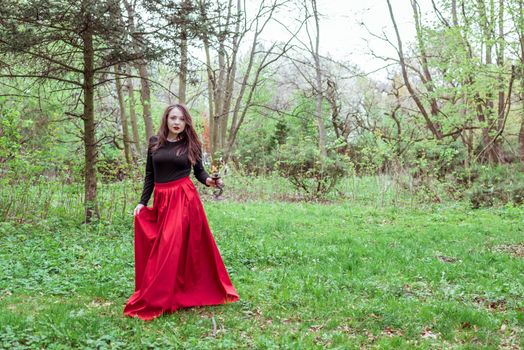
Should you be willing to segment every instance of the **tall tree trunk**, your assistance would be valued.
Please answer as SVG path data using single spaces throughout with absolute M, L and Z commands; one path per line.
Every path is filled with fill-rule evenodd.
M 520 0 L 519 3 L 519 11 L 517 25 L 518 27 L 520 47 L 520 73 L 521 90 L 522 110 L 520 114 L 521 118 L 521 123 L 518 140 L 519 144 L 519 149 L 520 161 L 524 163 L 524 1 Z
M 478 115 L 478 120 L 485 125 L 482 129 L 482 144 L 484 152 L 483 157 L 489 163 L 499 163 L 499 150 L 496 142 L 492 142 L 492 138 L 490 134 L 497 122 L 495 114 L 493 96 L 492 92 L 488 92 L 486 95 L 486 99 L 485 108 Z M 477 0 L 481 27 L 483 34 L 483 39 L 485 46 L 485 63 L 488 67 L 493 63 L 492 58 L 492 54 L 494 34 L 494 0 L 490 0 L 489 14 L 488 12 L 484 0 Z
M 223 149 L 223 153 L 229 153 L 229 141 L 231 137 L 231 132 L 228 133 L 229 116 L 231 115 L 231 107 L 235 81 L 236 77 L 237 54 L 239 49 L 240 39 L 239 41 L 241 16 L 242 14 L 241 1 L 237 0 L 235 20 L 235 26 L 232 44 L 231 52 L 229 56 L 229 63 L 225 81 L 224 102 L 222 108 L 223 109 L 220 130 L 221 128 L 221 133 L 220 137 L 222 141 Z M 250 58 L 248 71 L 245 75 L 248 76 L 251 69 L 253 55 L 250 53 Z M 254 42 L 256 43 L 258 35 L 258 21 L 257 23 L 254 35 Z M 243 92 L 240 92 L 237 101 L 242 99 Z M 233 120 L 231 124 L 230 132 L 233 129 L 235 121 Z M 235 118 L 238 112 L 235 107 L 233 113 Z M 240 88 L 243 89 L 244 85 Z
M 119 106 L 121 125 L 122 123 L 122 130 L 124 146 L 124 152 L 127 164 L 132 164 L 132 158 L 129 139 L 129 135 L 127 117 L 126 113 L 124 97 L 122 89 L 122 85 L 120 77 L 120 65 L 114 65 L 115 77 L 115 83 Z
M 524 78 L 521 78 L 521 87 L 522 93 L 521 91 L 522 106 L 522 110 L 520 114 L 521 119 L 521 123 L 520 128 L 518 140 L 519 142 L 519 149 L 520 161 L 524 163 Z
M 438 122 L 440 111 L 437 100 L 435 98 L 433 78 L 430 71 L 427 56 L 426 47 L 423 36 L 423 31 L 418 3 L 416 0 L 412 0 L 412 6 L 415 24 L 417 40 L 421 63 L 423 70 L 423 83 L 428 92 L 429 98 L 428 98 L 430 105 L 430 112 L 433 119 L 438 121 L 432 122 L 437 132 L 438 137 L 440 140 L 443 136 L 440 126 Z
M 260 17 L 257 15 L 250 53 L 246 69 L 245 69 L 238 93 L 235 97 L 234 106 L 231 111 L 232 97 L 236 80 L 236 59 L 240 44 L 240 29 L 239 25 L 241 18 L 241 2 L 238 0 L 236 17 L 237 23 L 233 40 L 232 51 L 230 58 L 229 72 L 227 77 L 226 96 L 224 111 L 230 111 L 226 114 L 226 118 L 231 114 L 232 116 L 230 125 L 223 154 L 223 159 L 227 162 L 231 155 L 234 149 L 235 142 L 238 132 L 251 105 L 253 97 L 259 83 L 262 70 L 271 63 L 276 61 L 284 52 L 270 59 L 268 58 L 273 52 L 275 44 L 265 50 L 265 53 L 259 62 L 255 62 L 258 44 L 260 35 L 273 14 L 275 7 L 273 6 L 263 21 L 259 22 Z M 223 126 L 227 128 L 227 118 Z M 254 76 L 252 72 L 256 65 Z M 262 7 L 259 11 L 260 16 Z M 247 93 L 247 97 L 243 97 Z
M 141 86 L 140 93 L 140 99 L 143 111 L 143 117 L 147 141 L 153 134 L 153 125 L 151 113 L 151 102 L 150 98 L 151 94 L 149 82 L 149 75 L 146 61 L 142 59 L 137 61 L 136 66 L 140 76 L 140 82 Z M 141 45 L 137 38 L 137 34 L 135 30 L 135 3 L 131 4 L 128 0 L 123 0 L 128 14 L 128 29 L 130 34 L 131 34 L 133 50 L 137 53 L 141 51 Z M 140 143 L 135 143 L 139 150 L 139 154 L 145 154 L 146 150 L 140 150 Z
M 229 0 L 227 9 L 227 14 L 226 19 L 222 33 L 222 39 L 220 40 L 219 57 L 219 61 L 218 98 L 215 99 L 219 101 L 219 105 L 215 112 L 220 112 L 220 117 L 216 126 L 218 127 L 217 131 L 218 143 L 221 152 L 224 152 L 226 144 L 226 140 L 228 119 L 230 111 L 230 107 L 227 103 L 227 94 L 233 92 L 227 91 L 228 77 L 229 76 L 231 67 L 228 56 L 226 52 L 226 40 L 229 34 L 232 16 L 233 1 Z
M 488 18 L 488 14 L 485 7 L 484 0 L 479 0 L 479 4 L 483 15 L 481 15 L 481 22 L 483 23 L 484 33 L 484 39 L 486 47 L 485 54 L 485 62 L 488 66 L 492 64 L 492 31 L 491 24 Z M 491 138 L 489 134 L 491 130 L 491 126 L 493 117 L 493 110 L 494 106 L 492 98 L 493 98 L 492 93 L 488 91 L 487 98 L 486 107 L 483 120 L 488 124 L 483 128 L 482 133 L 483 145 L 486 146 L 491 143 Z M 492 146 L 489 146 L 485 152 L 489 163 L 496 163 L 497 157 Z
M 229 0 L 226 15 L 220 13 L 215 17 L 220 18 L 217 28 L 216 38 L 214 45 L 210 45 L 208 34 L 202 37 L 206 58 L 208 81 L 209 120 L 210 140 L 212 157 L 216 157 L 219 153 L 226 160 L 231 151 L 239 128 L 249 107 L 260 76 L 260 70 L 276 59 L 271 58 L 268 63 L 264 63 L 268 57 L 268 52 L 273 51 L 274 45 L 267 51 L 256 72 L 254 79 L 250 74 L 254 65 L 257 52 L 257 39 L 278 6 L 276 2 L 269 6 L 265 6 L 262 2 L 257 14 L 251 23 L 247 24 L 242 18 L 243 10 L 241 0 L 236 1 L 236 13 L 234 13 L 233 1 Z M 237 56 L 242 38 L 254 26 L 254 37 L 246 69 L 240 84 L 237 78 Z M 216 47 L 218 65 L 217 69 L 213 69 L 210 51 L 210 47 Z M 201 0 L 199 2 L 203 22 L 207 22 L 206 9 L 207 1 Z M 234 92 L 239 84 L 238 93 Z M 249 91 L 245 100 L 244 93 Z M 245 27 L 240 28 L 243 22 Z
M 146 131 L 146 136 L 148 140 L 154 133 L 153 128 L 153 124 L 151 112 L 151 94 L 149 80 L 149 75 L 147 65 L 145 61 L 138 64 L 141 87 L 140 94 L 140 98 L 143 111 L 143 118 Z
M 244 99 L 244 95 L 247 84 L 248 86 L 248 81 L 253 63 L 254 55 L 254 51 L 252 53 L 244 79 L 238 96 L 237 97 L 235 106 L 233 112 L 233 118 L 230 132 L 224 154 L 224 160 L 227 161 L 232 153 L 236 138 L 237 135 L 246 115 L 254 95 L 259 81 L 261 72 L 266 63 L 265 63 L 268 56 L 272 49 L 269 49 L 264 57 L 259 64 L 252 82 L 249 87 L 248 94 L 241 112 L 240 111 L 240 107 L 241 103 Z M 253 45 L 253 51 L 257 46 Z M 256 37 L 254 41 L 256 44 Z
M 133 78 L 128 77 L 127 81 L 128 97 L 129 108 L 130 118 L 132 128 L 133 136 L 133 141 L 137 154 L 142 154 L 142 152 L 137 122 L 135 105 L 134 90 Z
M 504 4 L 503 0 L 499 0 L 498 23 L 498 30 L 497 53 L 497 64 L 500 69 L 503 67 L 505 59 L 504 54 L 505 47 L 504 34 Z M 499 131 L 502 127 L 503 117 L 505 110 L 504 78 L 501 73 L 498 78 L 499 82 L 498 105 L 498 123 L 497 128 Z
M 217 151 L 213 136 L 215 130 L 215 126 L 214 103 L 214 94 L 215 84 L 214 75 L 213 71 L 211 67 L 211 60 L 209 48 L 209 43 L 206 37 L 203 39 L 206 57 L 206 61 L 208 80 L 207 79 L 208 95 L 208 111 L 209 133 L 210 143 L 209 145 L 210 153 L 213 154 Z
M 257 23 L 254 34 L 246 70 L 245 70 L 240 87 L 232 112 L 232 118 L 227 139 L 227 145 L 225 148 L 225 158 L 228 159 L 232 151 L 236 136 L 243 119 L 245 112 L 240 113 L 242 103 L 245 103 L 244 111 L 246 111 L 253 95 L 254 90 L 256 86 L 260 72 L 260 67 L 257 69 L 254 81 L 250 85 L 249 80 L 253 66 L 255 63 L 256 48 L 258 43 L 259 29 L 258 23 Z M 236 76 L 236 57 L 239 47 L 239 43 L 235 36 L 233 47 L 233 60 L 227 88 L 229 92 L 226 101 L 227 108 L 229 111 L 231 103 L 234 83 Z M 249 90 L 247 101 L 244 100 L 244 96 L 249 84 Z M 237 14 L 237 20 L 240 20 L 240 10 Z M 264 64 L 264 62 L 260 62 L 260 66 Z M 240 7 L 240 0 L 238 5 Z
M 215 120 L 214 124 L 214 128 L 212 131 L 212 138 L 215 150 L 223 150 L 222 129 L 223 124 L 222 122 L 224 115 L 224 85 L 226 70 L 225 45 L 224 41 L 225 39 L 225 33 L 219 44 L 218 60 L 219 70 L 218 79 L 215 86 L 215 93 L 214 100 L 215 104 L 214 108 L 216 115 L 214 116 Z
M 178 93 L 179 97 L 179 102 L 185 105 L 186 101 L 186 96 L 187 74 L 188 52 L 188 45 L 187 32 L 184 27 L 181 34 L 180 49 L 180 61 L 179 84 L 179 89 Z
M 505 49 L 504 26 L 504 0 L 499 0 L 498 23 L 498 31 L 497 54 L 497 63 L 499 70 L 503 69 L 505 60 L 504 53 Z M 500 73 L 498 79 L 499 83 L 498 90 L 498 103 L 497 124 L 496 126 L 497 132 L 501 132 L 504 127 L 506 107 L 504 87 L 504 78 L 503 73 Z M 495 151 L 498 155 L 498 159 L 502 162 L 506 162 L 506 158 L 499 138 L 493 142 Z
M 84 77 L 83 89 L 84 99 L 83 119 L 84 123 L 85 166 L 85 223 L 90 223 L 94 216 L 100 218 L 97 200 L 97 172 L 96 165 L 97 161 L 96 136 L 95 130 L 96 126 L 94 118 L 94 49 L 92 28 L 90 26 L 90 19 L 86 17 L 86 29 L 82 34 L 83 43 Z
M 467 152 L 464 162 L 464 166 L 467 168 L 469 167 L 472 154 L 472 144 L 471 142 L 472 132 L 469 128 L 471 125 L 469 121 L 465 121 L 463 125 L 467 128 L 459 135 L 462 142 L 466 148 Z M 457 1 L 458 0 L 452 0 L 451 3 L 452 27 L 454 30 L 461 31 L 458 27 Z M 468 108 L 463 106 L 460 110 L 460 114 L 463 120 L 467 118 Z M 460 98 L 459 96 L 456 102 L 464 106 L 466 99 L 463 95 Z M 460 33 L 461 40 L 464 44 L 465 40 Z
M 218 78 L 214 85 L 214 96 L 213 100 L 214 104 L 214 110 L 215 114 L 213 116 L 214 120 L 212 124 L 211 134 L 211 138 L 214 152 L 221 150 L 220 136 L 221 116 L 222 111 L 223 113 L 222 104 L 222 92 L 224 64 L 224 56 L 222 52 L 223 48 L 223 43 L 220 44 L 218 59 L 219 65 L 219 71 Z
M 321 158 L 327 158 L 326 137 L 326 131 L 322 115 L 322 103 L 323 99 L 322 80 L 322 75 L 320 63 L 320 59 L 319 46 L 320 38 L 319 19 L 316 0 L 311 0 L 313 8 L 313 12 L 315 21 L 316 32 L 315 45 L 313 57 L 315 62 L 316 84 L 316 115 L 319 137 L 319 149 Z
M 452 22 L 454 27 L 457 27 L 458 25 L 457 8 L 457 4 L 456 0 L 452 0 L 451 3 L 452 9 L 451 7 L 452 15 Z
M 225 139 L 222 128 L 227 127 L 227 116 L 229 112 L 228 108 L 225 104 L 226 89 L 227 79 L 226 75 L 228 70 L 227 62 L 226 43 L 227 39 L 230 34 L 230 27 L 232 4 L 232 0 L 228 0 L 227 13 L 225 17 L 225 23 L 218 23 L 218 78 L 214 73 L 211 65 L 210 48 L 209 42 L 206 37 L 203 38 L 206 54 L 206 60 L 208 67 L 208 86 L 212 85 L 212 101 L 210 98 L 209 103 L 213 105 L 208 108 L 214 113 L 209 115 L 210 121 L 210 130 L 211 148 L 213 156 L 219 152 L 223 151 L 225 144 Z M 206 1 L 199 1 L 203 12 L 205 12 Z
M 403 79 L 406 87 L 412 99 L 413 99 L 424 119 L 427 127 L 431 132 L 436 139 L 440 140 L 443 136 L 441 131 L 435 123 L 431 120 L 430 116 L 421 100 L 412 86 L 408 75 L 407 68 L 403 51 L 403 46 L 402 42 L 394 14 L 392 8 L 390 0 L 387 0 L 387 3 L 390 16 L 395 32 L 397 40 L 398 46 L 397 51 L 401 68 Z
M 217 151 L 216 138 L 216 130 L 215 123 L 216 125 L 215 107 L 214 109 L 215 104 L 216 78 L 212 67 L 212 63 L 210 51 L 209 35 L 205 33 L 202 38 L 206 59 L 207 84 L 208 96 L 208 111 L 209 141 L 209 151 L 212 156 L 212 158 Z M 207 27 L 207 14 L 206 12 L 207 4 L 206 0 L 199 0 L 199 6 L 202 18 Z

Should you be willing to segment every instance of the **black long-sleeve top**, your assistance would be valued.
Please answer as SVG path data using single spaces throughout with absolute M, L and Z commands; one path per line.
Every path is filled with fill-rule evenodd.
M 162 183 L 176 180 L 190 175 L 191 169 L 191 163 L 188 157 L 187 151 L 183 151 L 180 155 L 176 155 L 177 151 L 182 147 L 182 141 L 167 141 L 167 144 L 157 150 L 156 152 L 152 153 L 151 148 L 157 139 L 156 135 L 150 137 L 147 158 L 145 176 L 143 189 L 141 197 L 140 204 L 147 205 L 153 191 L 155 182 Z M 209 187 L 206 183 L 206 180 L 209 176 L 203 166 L 201 159 L 192 166 L 194 174 L 198 181 Z

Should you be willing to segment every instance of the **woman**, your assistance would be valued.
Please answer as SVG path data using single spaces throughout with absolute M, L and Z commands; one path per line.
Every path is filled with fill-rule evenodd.
M 221 304 L 238 301 L 239 297 L 231 282 L 211 232 L 198 192 L 189 177 L 192 165 L 196 179 L 208 187 L 222 186 L 223 182 L 210 177 L 203 168 L 201 156 L 201 144 L 192 124 L 192 119 L 186 107 L 180 104 L 176 104 L 167 107 L 163 114 L 158 135 L 150 137 L 143 191 L 140 202 L 134 210 L 135 258 L 135 291 L 128 301 L 124 309 L 124 315 L 148 320 L 184 307 Z M 146 206 L 154 189 L 153 207 Z

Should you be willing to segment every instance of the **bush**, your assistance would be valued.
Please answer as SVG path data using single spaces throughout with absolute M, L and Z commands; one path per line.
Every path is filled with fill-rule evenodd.
M 131 175 L 133 167 L 127 164 L 125 159 L 122 154 L 121 150 L 109 148 L 106 144 L 101 150 L 102 151 L 97 163 L 97 171 L 99 175 L 100 180 L 105 183 L 110 183 L 123 180 Z M 145 166 L 135 167 L 142 172 Z
M 289 180 L 296 190 L 303 194 L 306 200 L 315 200 L 322 199 L 333 190 L 338 181 L 347 174 L 351 170 L 350 162 L 347 156 L 341 155 L 334 152 L 322 161 L 316 143 L 311 142 L 299 147 L 294 147 L 288 144 L 280 146 L 278 159 L 276 163 L 276 167 L 280 175 Z
M 518 205 L 524 203 L 524 165 L 519 164 L 515 165 L 499 165 L 494 167 L 486 166 L 480 166 L 472 171 L 477 177 L 473 183 L 469 191 L 469 200 L 473 208 L 488 207 L 496 205 L 501 205 L 511 203 Z

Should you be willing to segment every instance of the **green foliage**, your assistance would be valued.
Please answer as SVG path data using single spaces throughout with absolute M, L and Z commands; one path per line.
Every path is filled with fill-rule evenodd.
M 132 168 L 128 165 L 122 156 L 122 151 L 108 145 L 104 145 L 101 152 L 102 156 L 98 159 L 97 166 L 98 173 L 101 175 L 100 178 L 102 181 L 110 183 L 120 181 L 132 175 Z
M 67 123 L 55 123 L 53 119 L 63 117 L 63 111 L 59 101 L 57 97 L 49 99 L 42 107 L 33 99 L 18 103 L 0 100 L 0 168 L 3 180 L 10 184 L 26 182 L 39 183 L 41 177 L 53 178 L 57 177 L 69 182 L 83 180 L 83 157 L 77 155 L 84 149 L 80 145 L 71 141 L 75 139 L 69 136 L 75 129 L 74 125 Z
M 261 107 L 251 107 L 248 111 L 238 135 L 232 157 L 236 167 L 248 174 L 259 175 L 269 173 L 275 170 L 275 165 L 277 157 L 276 149 L 278 145 L 285 143 L 290 130 L 289 124 L 295 121 L 289 121 L 281 115 L 268 109 Z M 257 106 L 271 105 L 275 88 L 275 84 L 269 81 L 265 81 L 264 83 L 258 86 L 253 95 L 251 103 Z M 247 104 L 247 96 L 244 96 L 245 101 Z
M 21 132 L 22 123 L 18 111 L 8 108 L 2 108 L 0 112 L 0 161 L 3 163 L 10 159 L 16 158 L 21 146 L 22 137 Z
M 374 175 L 379 173 L 386 168 L 387 164 L 394 158 L 394 146 L 386 142 L 382 139 L 379 131 L 378 130 L 374 133 L 368 132 L 364 132 L 358 140 L 358 141 L 351 144 L 352 164 L 353 162 L 356 172 L 360 175 Z
M 435 140 L 426 140 L 416 144 L 410 151 L 409 158 L 407 159 L 413 159 L 409 167 L 412 173 L 416 177 L 422 177 L 422 178 L 431 176 L 441 180 L 450 172 L 454 169 L 461 167 L 465 156 L 462 148 L 457 140 L 453 143 L 439 142 Z
M 18 110 L 12 108 L 0 106 L 0 136 L 0 162 L 2 165 L 2 175 L 7 178 L 17 181 L 37 177 L 43 172 L 48 164 L 45 159 L 48 154 L 44 149 L 38 148 L 33 150 L 31 146 L 34 144 L 31 139 L 27 134 L 32 134 L 28 131 L 35 127 L 35 123 L 33 119 L 23 118 Z M 45 144 L 45 141 L 40 143 Z
M 291 114 L 294 117 L 285 119 L 281 115 L 253 110 L 247 117 L 239 137 L 242 141 L 237 144 L 233 157 L 236 167 L 247 173 L 260 175 L 264 171 L 272 172 L 276 170 L 280 176 L 288 180 L 296 191 L 308 200 L 323 199 L 334 190 L 338 182 L 343 176 L 348 174 L 351 166 L 349 158 L 335 152 L 346 141 L 336 140 L 327 144 L 330 150 L 328 158 L 322 161 L 318 149 L 317 130 L 313 116 L 315 112 L 315 101 L 301 93 L 296 95 L 296 105 Z M 263 90 L 258 92 L 256 98 L 264 102 L 270 97 Z M 256 129 L 256 133 L 251 131 Z
M 308 138 L 306 138 L 304 143 L 296 144 L 287 143 L 278 148 L 279 154 L 277 162 L 277 168 L 281 176 L 289 180 L 296 190 L 303 193 L 304 197 L 309 200 L 322 199 L 334 189 L 338 181 L 349 173 L 350 166 L 349 157 L 332 152 L 327 158 L 322 158 L 317 145 Z
M 279 145 L 283 145 L 286 141 L 289 132 L 289 128 L 286 122 L 283 118 L 281 118 L 277 120 L 277 121 L 274 132 L 270 139 L 269 149 L 272 150 L 279 146 Z
M 240 140 L 235 148 L 233 155 L 233 159 L 237 167 L 241 169 L 248 174 L 258 175 L 273 171 L 276 160 L 276 155 L 274 145 L 274 141 L 275 123 L 272 119 L 266 118 L 262 120 L 256 118 L 246 121 L 245 127 L 241 131 L 239 137 Z M 250 130 L 256 130 L 256 132 L 248 131 Z
M 485 166 L 480 166 L 471 170 L 474 174 L 475 180 L 472 184 L 471 188 L 468 192 L 468 198 L 473 208 L 488 207 L 496 205 L 511 204 L 520 205 L 524 203 L 524 165 L 520 164 L 512 166 L 497 166 L 493 167 Z

